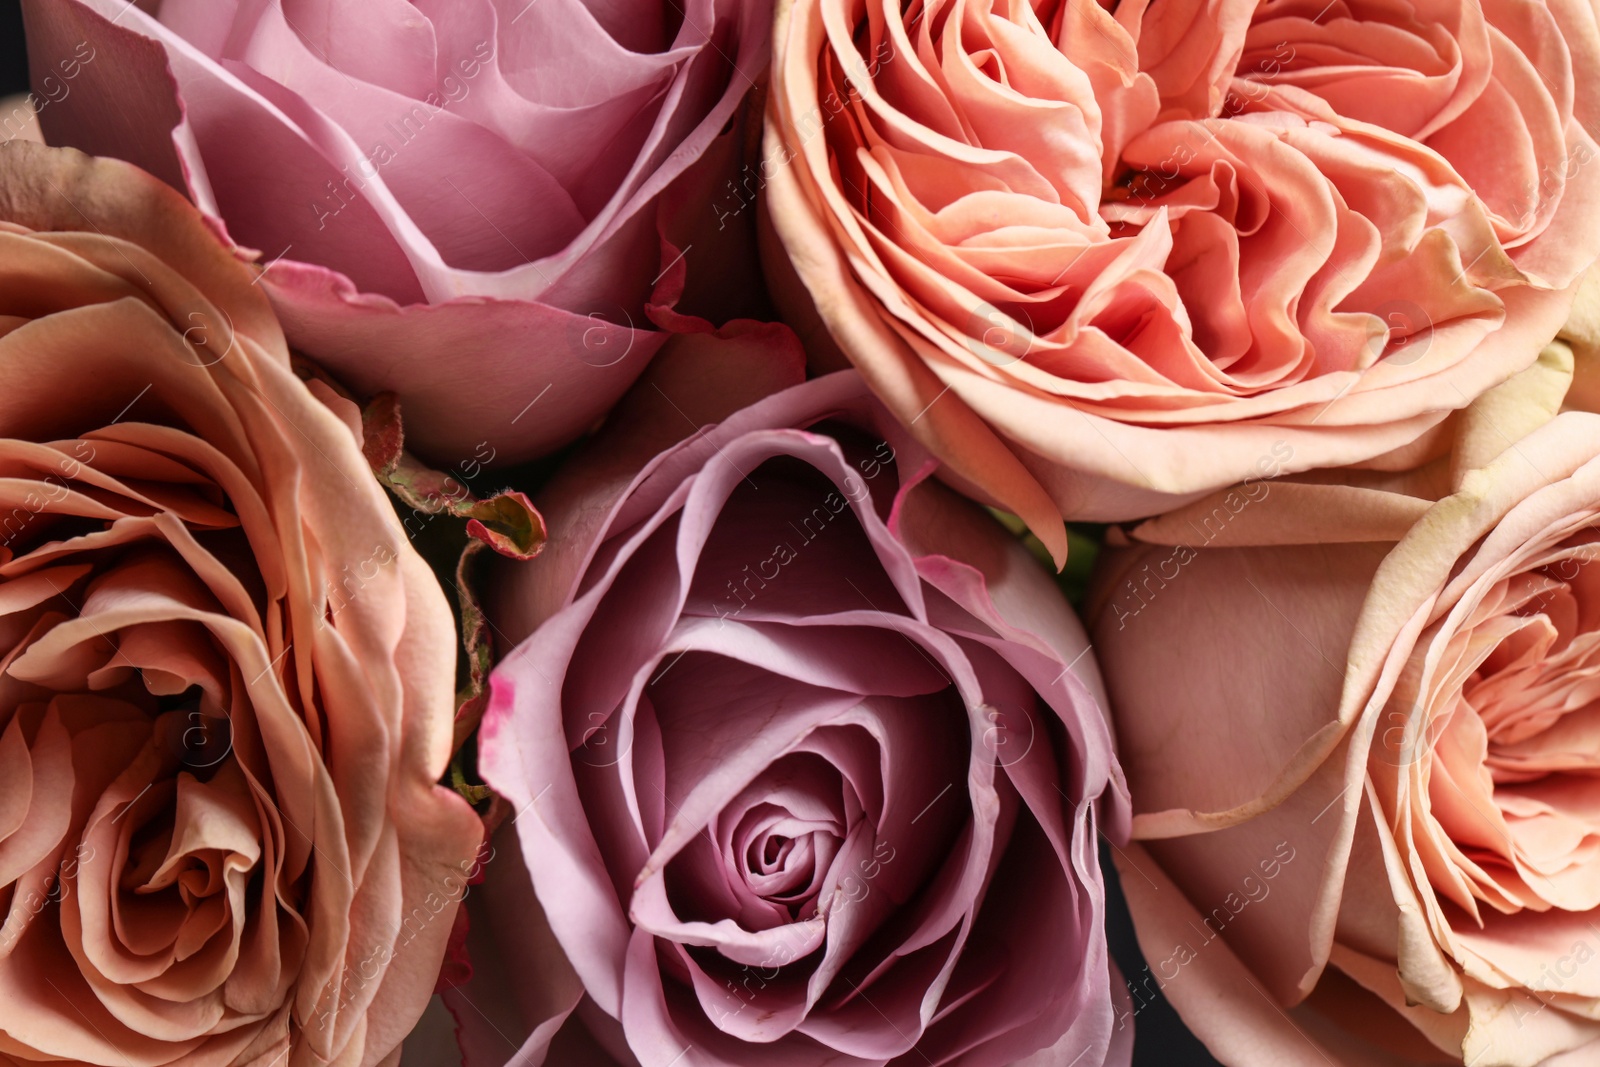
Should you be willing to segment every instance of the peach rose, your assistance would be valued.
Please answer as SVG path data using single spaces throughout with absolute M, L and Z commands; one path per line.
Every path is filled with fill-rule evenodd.
M 1574 280 L 1600 251 L 1600 95 L 1577 74 L 1600 66 L 1595 14 L 1582 0 L 1506 5 L 1453 0 L 1398 6 L 1370 0 L 1185 0 L 1172 4 L 915 0 L 911 5 L 795 0 L 780 4 L 766 133 L 767 212 L 782 246 L 765 249 L 781 305 L 811 338 L 814 361 L 839 359 L 815 319 L 882 398 L 946 464 L 955 483 L 1022 516 L 1059 558 L 1066 551 L 1060 518 L 1120 520 L 1154 513 L 1251 475 L 1274 441 L 1292 446 L 1292 471 L 1367 461 L 1405 445 L 1532 361 L 1566 316 Z
M 470 807 L 435 783 L 449 756 L 454 660 L 450 610 L 363 461 L 349 403 L 312 391 L 291 373 L 285 341 L 259 287 L 178 193 L 129 165 L 17 141 L 0 149 L 0 506 L 0 1062 L 116 1065 L 389 1064 L 428 998 L 482 830 Z
M 1479 398 L 1458 418 L 1451 452 L 1405 473 L 1356 472 L 1267 483 L 1227 491 L 1136 527 L 1132 544 L 1109 550 L 1089 609 L 1145 848 L 1131 848 L 1122 879 L 1150 969 L 1132 985 L 1160 989 L 1229 1067 L 1453 1063 L 1487 1067 L 1580 1067 L 1600 1055 L 1600 724 L 1600 510 L 1600 414 L 1559 409 L 1572 375 L 1572 352 L 1557 342 L 1528 370 Z

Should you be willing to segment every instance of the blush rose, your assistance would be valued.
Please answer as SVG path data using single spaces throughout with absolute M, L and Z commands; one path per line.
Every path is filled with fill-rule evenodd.
M 1600 640 L 1600 414 L 1560 408 L 1593 388 L 1572 388 L 1573 353 L 1559 341 L 1530 369 L 1479 398 L 1451 423 L 1452 448 L 1406 471 L 1355 471 L 1259 484 L 1236 508 L 1219 494 L 1134 528 L 1131 542 L 1109 551 L 1091 611 L 1137 815 L 1122 880 L 1156 984 L 1229 1067 L 1455 1063 L 1504 1067 L 1564 1067 L 1590 1062 L 1600 1049 L 1600 823 L 1592 797 L 1599 763 L 1593 678 Z M 1255 867 L 1287 848 L 1296 856 L 1258 899 L 1239 901 L 1240 887 L 1261 881 Z

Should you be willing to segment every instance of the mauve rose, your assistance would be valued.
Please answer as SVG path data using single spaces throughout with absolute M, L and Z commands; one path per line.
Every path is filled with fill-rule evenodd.
M 1370 0 L 1179 0 L 1175 3 L 1008 2 L 792 0 L 779 5 L 766 133 L 767 208 L 778 239 L 765 249 L 777 297 L 824 365 L 848 356 L 888 406 L 945 462 L 951 481 L 1022 516 L 1060 559 L 1066 547 L 1059 517 L 1121 520 L 1150 514 L 1247 477 L 1274 441 L 1289 442 L 1295 471 L 1367 461 L 1405 445 L 1532 361 L 1566 316 L 1573 281 L 1600 251 L 1600 91 L 1582 74 L 1600 68 L 1600 32 L 1585 0 L 1508 4 L 1458 0 L 1396 5 Z
M 1600 414 L 1558 408 L 1573 397 L 1571 351 L 1557 342 L 1528 370 L 1479 398 L 1455 420 L 1451 452 L 1407 472 L 1351 472 L 1254 485 L 1195 503 L 1135 528 L 1132 545 L 1108 550 L 1090 610 L 1144 846 L 1129 848 L 1122 881 L 1151 971 L 1133 979 L 1136 1000 L 1159 988 L 1229 1067 L 1457 1063 L 1486 1067 L 1581 1067 L 1600 1057 L 1600 685 L 1600 429 Z
M 462 799 L 435 784 L 449 757 L 454 685 L 453 625 L 441 589 L 411 546 L 361 456 L 354 405 L 301 384 L 268 303 L 243 267 L 177 192 L 125 163 L 19 142 L 0 150 L 0 568 L 0 1061 L 113 1065 L 390 1064 L 431 992 L 482 827 Z
M 515 821 L 496 841 L 521 856 L 492 862 L 473 924 L 475 983 L 451 995 L 470 1064 L 505 1062 L 512 1034 L 530 1062 L 652 1065 L 839 1064 L 1127 1064 L 1132 1033 L 1113 1018 L 1123 988 L 1106 954 L 1096 829 L 1121 839 L 1126 803 L 1083 630 L 1046 571 L 992 518 L 925 477 L 932 466 L 851 372 L 803 383 L 800 346 L 784 327 L 747 325 L 728 334 L 677 338 L 614 415 L 614 431 L 563 471 L 540 503 L 554 520 L 549 552 L 528 566 L 505 567 L 492 611 L 503 634 L 523 642 L 498 665 L 478 747 L 483 776 L 509 801 Z
M 623 393 L 664 339 L 645 315 L 647 303 L 671 303 L 686 283 L 703 288 L 724 283 L 724 252 L 739 245 L 708 203 L 743 139 L 737 129 L 719 137 L 767 58 L 770 9 L 750 0 L 276 0 L 260 3 L 232 0 L 26 0 L 29 55 L 36 78 L 53 73 L 65 91 L 40 114 L 47 141 L 134 162 L 188 194 L 212 220 L 270 264 L 263 281 L 291 342 L 364 394 L 394 390 L 405 408 L 409 444 L 453 462 L 487 438 L 503 461 L 539 454 L 584 432 Z M 56 69 L 72 59 L 70 79 Z

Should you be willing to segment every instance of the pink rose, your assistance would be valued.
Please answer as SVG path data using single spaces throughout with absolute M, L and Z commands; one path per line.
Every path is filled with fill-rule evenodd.
M 242 267 L 178 193 L 127 164 L 17 141 L 0 149 L 0 360 L 7 372 L 0 410 L 0 1060 L 147 1067 L 163 1064 L 371 1065 L 390 1062 L 429 997 L 482 829 L 460 797 L 435 785 L 450 755 L 455 645 L 449 607 L 363 461 L 351 404 L 299 381 L 268 303 Z
M 784 328 L 748 325 L 721 339 L 704 334 L 675 341 L 616 413 L 613 431 L 561 473 L 540 504 L 555 519 L 550 552 L 530 565 L 506 568 L 492 614 L 516 647 L 497 667 L 479 746 L 481 771 L 512 807 L 514 831 L 496 839 L 522 857 L 492 863 L 474 922 L 476 981 L 453 998 L 469 1064 L 505 1062 L 512 1034 L 529 1062 L 662 1065 L 957 1063 L 971 1065 L 1128 1063 L 1131 1034 L 1112 1017 L 1121 988 L 1105 950 L 1096 827 L 1120 838 L 1124 799 L 1086 639 L 1051 578 L 997 522 L 925 477 L 932 466 L 850 372 L 802 384 L 800 347 Z
M 1121 520 L 1155 512 L 1250 476 L 1364 462 L 1403 446 L 1532 361 L 1566 316 L 1575 277 L 1600 253 L 1600 96 L 1577 72 L 1600 68 L 1600 38 L 1591 6 L 1579 0 L 1503 5 L 1461 0 L 1398 6 L 1360 0 L 1180 0 L 1176 3 L 894 4 L 796 0 L 780 5 L 766 134 L 767 207 L 778 238 L 767 259 L 778 296 L 825 366 L 847 356 L 899 418 L 944 461 L 951 482 L 1021 515 L 1059 558 L 1066 551 L 1060 517 Z M 1276 441 L 1293 451 L 1285 468 L 1260 467 Z
M 736 230 L 707 203 L 741 147 L 738 129 L 719 137 L 766 59 L 770 13 L 754 0 L 702 0 L 682 6 L 651 0 L 588 4 L 572 0 L 198 0 L 28 0 L 24 6 L 32 68 L 55 78 L 62 91 L 40 114 L 47 141 L 132 161 L 183 191 L 235 240 L 262 253 L 263 280 L 291 342 L 360 392 L 399 394 L 411 445 L 451 461 L 468 456 L 487 438 L 501 460 L 526 460 L 586 432 L 626 389 L 665 338 L 646 317 L 647 304 L 671 304 L 685 287 L 739 290 Z
M 1137 814 L 1123 882 L 1150 971 L 1132 981 L 1164 994 L 1229 1067 L 1463 1063 L 1481 1067 L 1580 1067 L 1600 1056 L 1600 811 L 1594 802 L 1600 738 L 1595 706 L 1600 616 L 1600 415 L 1560 408 L 1573 373 L 1571 352 L 1554 343 L 1533 367 L 1479 398 L 1460 415 L 1451 452 L 1406 473 L 1358 472 L 1232 489 L 1136 527 L 1129 546 L 1108 550 L 1090 610 Z

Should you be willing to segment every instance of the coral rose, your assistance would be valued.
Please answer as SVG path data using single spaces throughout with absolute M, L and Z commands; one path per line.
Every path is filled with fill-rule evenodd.
M 1579 73 L 1600 67 L 1594 10 L 1580 0 L 1514 4 L 1186 0 L 1173 4 L 1068 2 L 795 0 L 780 5 L 766 133 L 767 209 L 782 246 L 766 249 L 777 293 L 824 363 L 837 357 L 814 315 L 889 407 L 946 463 L 952 482 L 1023 516 L 1059 558 L 1066 548 L 1059 517 L 1119 520 L 1147 515 L 1252 475 L 1275 441 L 1288 442 L 1293 471 L 1367 461 L 1405 445 L 1532 361 L 1566 316 L 1573 281 L 1600 251 L 1600 94 Z
M 1262 483 L 1193 504 L 1134 529 L 1135 545 L 1111 550 L 1095 596 L 1093 631 L 1111 695 L 1144 849 L 1132 848 L 1122 879 L 1151 971 L 1133 981 L 1164 992 L 1229 1067 L 1460 1063 L 1483 1067 L 1578 1067 L 1600 1054 L 1600 819 L 1595 787 L 1600 761 L 1595 679 L 1600 645 L 1600 415 L 1574 410 L 1556 414 L 1572 372 L 1571 352 L 1555 343 L 1534 367 L 1480 398 L 1457 421 L 1453 451 L 1414 470 Z
M 507 571 L 493 610 L 507 636 L 527 639 L 498 666 L 480 740 L 481 770 L 516 812 L 501 840 L 527 862 L 493 862 L 474 924 L 476 983 L 454 995 L 469 1064 L 505 1062 L 513 1034 L 533 1063 L 549 1044 L 549 1063 L 808 1064 L 1127 1064 L 1132 1029 L 1117 1027 L 1112 1005 L 1123 989 L 1106 954 L 1096 829 L 1122 837 L 1125 799 L 1100 703 L 1099 681 L 1081 628 L 1047 573 L 996 521 L 925 476 L 931 466 L 851 371 L 800 385 L 802 355 L 783 327 L 751 327 L 727 336 L 675 340 L 616 414 L 614 432 L 564 470 L 541 503 L 556 524 L 546 556 Z
M 252 4 L 229 0 L 28 0 L 24 7 L 34 77 L 54 76 L 64 90 L 40 115 L 47 141 L 132 161 L 183 191 L 230 235 L 272 264 L 263 280 L 291 343 L 366 395 L 392 390 L 401 398 L 410 444 L 449 463 L 471 456 L 485 436 L 502 461 L 524 459 L 577 437 L 620 397 L 664 339 L 646 316 L 647 303 L 673 301 L 685 284 L 716 287 L 744 247 L 706 202 L 742 146 L 738 131 L 719 137 L 766 60 L 771 10 L 755 0 L 581 2 L 573 0 L 288 0 Z
M 291 373 L 283 336 L 252 277 L 175 191 L 127 164 L 17 141 L 0 150 L 0 525 L 0 1061 L 113 1065 L 368 1065 L 391 1061 L 429 996 L 482 827 L 462 799 L 434 784 L 449 756 L 454 666 L 451 612 L 364 463 L 349 410 L 336 413 Z

